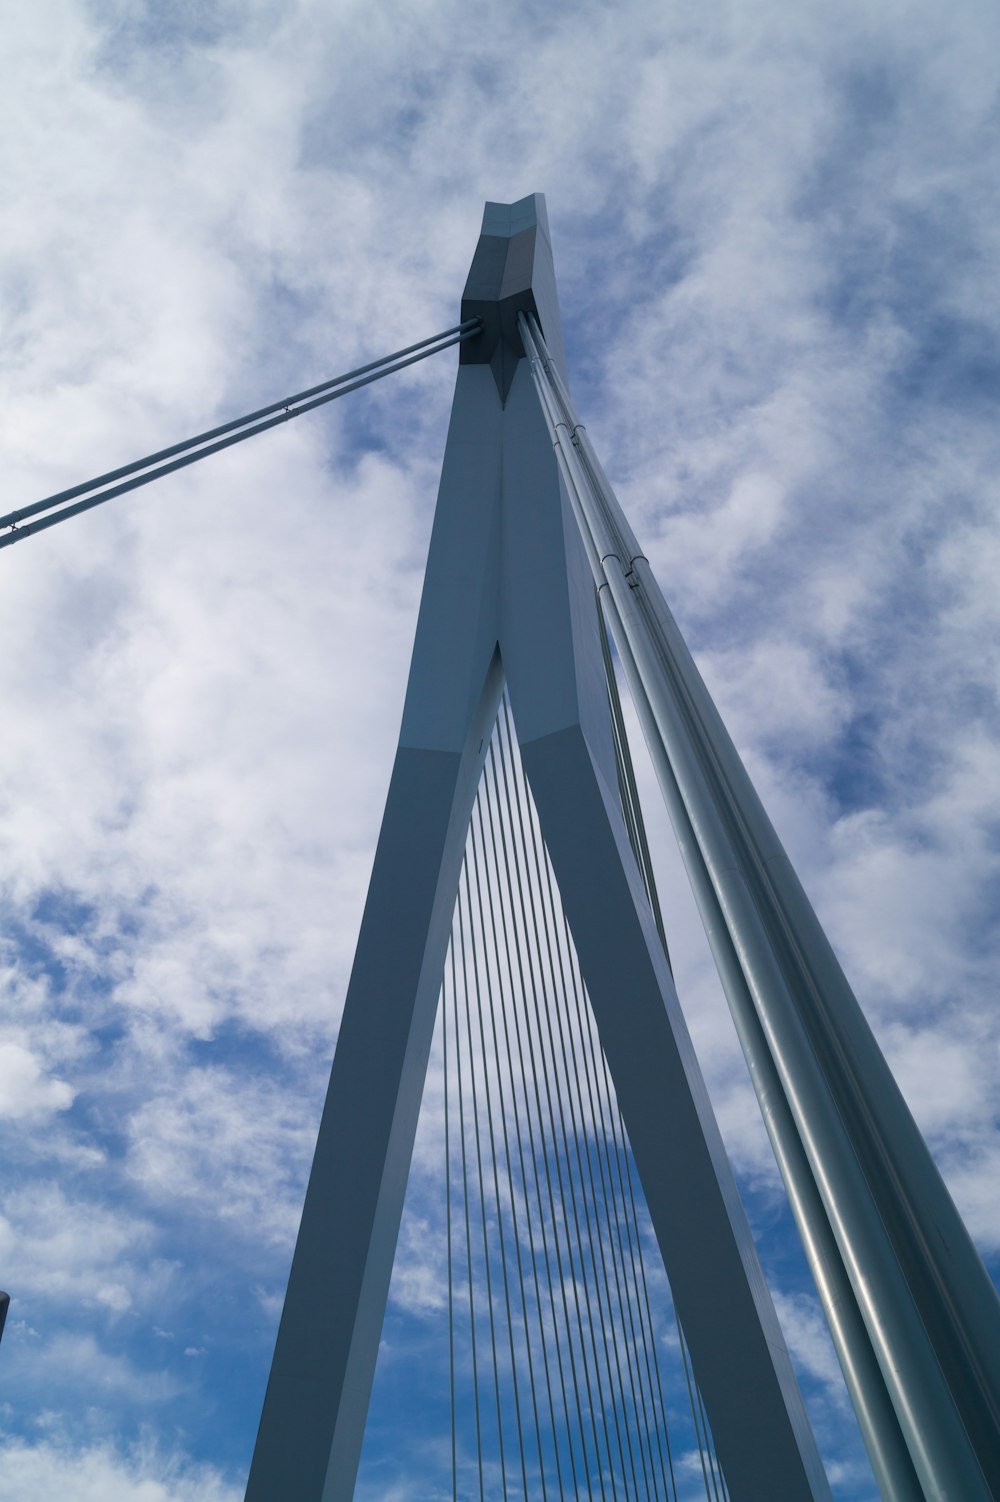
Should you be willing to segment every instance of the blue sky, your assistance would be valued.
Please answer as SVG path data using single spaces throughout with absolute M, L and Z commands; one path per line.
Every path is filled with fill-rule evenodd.
M 39 0 L 4 21 L 1 454 L 12 507 L 452 324 L 486 200 L 547 193 L 573 392 L 608 471 L 993 1273 L 1000 1251 L 998 1080 L 998 480 L 998 14 L 989 3 L 663 4 L 254 3 L 201 5 Z M 231 1502 L 241 1494 L 394 748 L 453 379 L 450 354 L 3 554 L 0 596 L 0 1126 L 3 1132 L 0 1281 L 14 1296 L 0 1357 L 0 1502 Z M 732 1030 L 646 768 L 639 764 L 680 992 L 836 1488 L 844 1502 L 874 1495 Z M 372 1421 L 390 1434 L 409 1350 L 424 1351 L 440 1315 L 422 1234 L 404 1233 Z M 414 1213 L 434 1221 L 433 1119 L 415 1162 Z M 380 1495 L 402 1502 L 428 1495 L 413 1467 L 379 1472 Z

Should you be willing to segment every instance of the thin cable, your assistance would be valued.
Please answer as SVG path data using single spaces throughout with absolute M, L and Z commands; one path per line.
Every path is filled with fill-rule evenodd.
M 651 1451 L 649 1414 L 643 1389 L 637 1353 L 633 1364 L 633 1348 L 636 1344 L 635 1326 L 631 1306 L 627 1303 L 623 1290 L 624 1258 L 618 1214 L 612 1215 L 610 1157 L 603 1103 L 600 1108 L 600 1123 L 603 1134 L 603 1146 L 609 1169 L 607 1177 L 601 1155 L 598 1128 L 598 1111 L 584 1038 L 586 1028 L 573 958 L 573 947 L 563 912 L 566 938 L 567 966 L 563 967 L 563 945 L 557 944 L 567 1019 L 570 1024 L 568 973 L 573 994 L 580 1051 L 571 1025 L 567 1026 L 572 1060 L 572 1074 L 577 1080 L 582 1120 L 584 1114 L 583 1081 L 586 1085 L 592 1127 L 593 1151 L 588 1140 L 587 1161 L 591 1192 L 596 1211 L 599 1203 L 592 1158 L 596 1155 L 601 1187 L 601 1195 L 607 1227 L 619 1316 L 617 1324 L 613 1312 L 603 1238 L 598 1231 L 604 1285 L 612 1324 L 616 1367 L 623 1408 L 626 1413 L 626 1430 L 631 1458 L 632 1453 L 631 1436 L 628 1425 L 617 1333 L 619 1328 L 625 1345 L 626 1364 L 646 1489 L 652 1475 L 654 1494 L 658 1497 L 657 1474 Z M 556 903 L 550 861 L 545 857 L 546 883 L 554 921 L 556 916 Z M 642 1446 L 643 1434 L 649 1454 L 649 1470 Z M 621 1256 L 621 1269 L 616 1255 L 615 1231 Z M 626 1338 L 625 1323 L 627 1319 L 631 1334 L 631 1345 Z M 593 1025 L 588 1031 L 593 1046 Z
M 468 1282 L 474 1403 L 480 1502 L 485 1502 L 481 1423 L 477 1357 L 473 1269 L 465 1120 L 462 1078 L 461 1037 L 458 1014 L 458 993 L 454 942 L 452 942 L 451 953 L 457 1078 L 458 1086 L 466 1250 Z
M 551 1181 L 550 1152 L 540 1090 L 535 1048 L 527 1008 L 528 993 L 535 985 L 525 922 L 523 947 L 514 892 L 516 875 L 524 923 L 524 904 L 516 853 L 516 833 L 511 810 L 506 752 L 498 715 L 491 749 L 508 904 L 517 966 L 518 985 L 514 1001 L 514 1025 L 525 1106 L 532 1143 L 532 1166 L 540 1223 L 542 1227 L 549 1309 L 564 1403 L 565 1418 L 564 1439 L 569 1449 L 574 1491 L 579 1492 L 575 1438 L 581 1447 L 583 1472 L 588 1494 L 592 1498 L 591 1479 L 575 1353 L 572 1340 L 557 1209 Z M 550 1227 L 562 1309 L 564 1342 L 560 1331 L 552 1258 L 549 1253 L 549 1233 Z M 575 1428 L 570 1416 L 565 1374 L 564 1350 L 567 1357 L 576 1416 Z M 531 1103 L 533 1094 L 538 1128 L 538 1143 L 533 1139 Z M 505 822 L 500 786 L 502 773 L 507 817 Z M 548 1214 L 542 1190 L 543 1175 L 547 1191 Z M 495 758 L 498 749 L 501 774 L 497 774 Z M 525 953 L 528 959 L 529 979 L 525 975 Z M 548 1136 L 555 1137 L 551 1117 Z M 530 1067 L 525 1059 L 526 1037 Z
M 625 1224 L 634 1279 L 638 1297 L 640 1282 L 642 1295 L 639 1310 L 647 1370 L 651 1364 L 656 1379 L 656 1394 L 659 1400 L 669 1471 L 676 1498 L 677 1486 L 673 1464 L 662 1379 L 656 1345 L 642 1240 L 639 1230 L 637 1208 L 632 1173 L 632 1158 L 620 1106 L 615 1098 L 611 1116 L 612 1132 L 616 1146 L 616 1160 L 620 1175 L 624 1164 L 625 1181 L 627 1185 L 630 1214 L 625 1215 Z M 604 1058 L 604 1070 L 608 1092 L 609 1108 L 611 1105 L 611 1083 L 606 1058 Z M 633 1249 L 632 1229 L 635 1229 L 635 1244 Z M 650 1376 L 650 1389 L 652 1395 L 652 1376 Z
M 518 1156 L 525 1199 L 525 1213 L 537 1313 L 560 1500 L 566 1502 L 548 1350 L 535 1244 L 520 1114 L 518 1110 L 513 1056 L 507 1007 L 503 1004 L 501 1011 L 507 1063 L 510 1080 Z M 549 1268 L 549 1256 L 532 1121 L 528 1101 L 526 1079 L 515 998 L 515 1022 L 520 1076 L 525 1103 L 525 1112 L 542 1237 L 542 1245 L 553 1325 L 559 1382 L 567 1436 L 570 1424 L 569 1406 L 561 1353 L 557 1338 L 554 1296 Z M 496 828 L 499 823 L 503 840 L 503 824 L 500 815 L 494 743 L 492 739 L 489 749 L 491 778 L 487 783 L 487 804 L 494 866 L 499 882 L 500 862 Z M 513 986 L 514 973 L 506 908 L 498 891 L 498 898 L 508 978 Z M 570 1442 L 570 1460 L 574 1498 L 579 1494 L 575 1456 Z
M 694 1425 L 700 1463 L 705 1485 L 706 1499 L 710 1494 L 710 1487 L 706 1462 L 706 1446 L 703 1439 L 693 1386 L 693 1376 L 690 1366 L 687 1348 L 679 1316 L 676 1323 L 683 1363 L 691 1411 Z
M 520 1083 L 531 1146 L 534 1191 L 543 1237 L 542 1245 L 567 1429 L 562 1432 L 569 1447 L 577 1496 L 576 1445 L 582 1446 L 587 1489 L 592 1496 L 591 1473 L 587 1457 L 586 1429 L 577 1370 L 577 1345 L 584 1363 L 592 1362 L 601 1394 L 601 1414 L 597 1416 L 593 1391 L 587 1382 L 590 1427 L 603 1491 L 602 1454 L 607 1456 L 612 1487 L 616 1476 L 631 1473 L 631 1486 L 626 1478 L 626 1494 L 641 1495 L 632 1437 L 636 1435 L 646 1498 L 659 1500 L 660 1494 L 678 1496 L 655 1343 L 651 1359 L 646 1327 L 652 1336 L 651 1313 L 636 1219 L 628 1150 L 616 1132 L 612 1150 L 607 1124 L 615 1120 L 607 1062 L 601 1051 L 605 1089 L 608 1093 L 607 1110 L 599 1087 L 595 1106 L 594 1086 L 602 1076 L 596 1060 L 597 1040 L 592 1017 L 588 1028 L 584 1021 L 579 968 L 564 911 L 562 915 L 565 942 L 556 937 L 560 905 L 555 892 L 552 873 L 522 766 L 517 755 L 506 698 L 501 703 L 470 830 L 465 859 L 459 921 L 465 968 L 468 1009 L 466 1023 L 477 1134 L 485 1100 L 493 1183 L 504 1284 L 504 1304 L 521 1457 L 521 1479 L 527 1497 L 527 1468 L 521 1425 L 525 1412 L 520 1400 L 519 1367 L 513 1343 L 513 1303 L 510 1286 L 511 1266 L 504 1237 L 504 1218 L 500 1214 L 500 1167 L 497 1157 L 498 1137 L 497 1110 L 503 1127 L 504 1166 L 513 1219 L 517 1216 L 519 1195 L 514 1183 L 513 1153 L 508 1123 L 518 1139 L 517 1150 L 527 1213 L 525 1217 L 531 1258 L 535 1300 L 544 1361 L 549 1414 L 552 1424 L 552 1447 L 562 1487 L 560 1431 L 555 1423 L 554 1397 L 546 1341 L 546 1326 L 538 1280 L 539 1264 L 533 1234 L 533 1217 L 527 1196 L 528 1181 L 508 1013 L 513 1008 L 520 1062 Z M 515 1223 L 514 1237 L 525 1347 L 528 1356 L 540 1480 L 545 1487 L 546 1464 L 542 1446 L 532 1350 L 537 1348 L 531 1334 L 525 1273 L 518 1230 Z M 696 1425 L 700 1461 L 714 1472 L 706 1485 L 706 1495 L 719 1497 L 710 1439 L 703 1445 L 701 1432 L 710 1433 L 696 1409 L 692 1416 Z M 472 981 L 474 976 L 484 1092 L 480 1098 L 471 1034 Z M 565 1335 L 574 1388 L 577 1427 L 570 1426 L 562 1341 Z M 605 1373 L 610 1380 L 618 1460 L 610 1465 L 613 1448 L 602 1385 Z M 525 1003 L 534 999 L 534 1027 L 524 1022 L 531 1065 L 526 1063 L 517 992 Z M 551 1224 L 560 1287 L 561 1319 L 556 1315 L 553 1266 L 547 1241 Z M 610 1270 L 605 1250 L 605 1240 L 595 1217 L 602 1200 L 609 1229 Z M 581 1145 L 579 1138 L 589 1118 L 597 1129 L 598 1111 L 605 1130 Z M 588 1308 L 585 1323 L 580 1303 L 575 1264 L 578 1255 Z M 570 1318 L 563 1258 L 568 1258 L 576 1320 Z M 506 1046 L 506 1071 L 502 1062 L 496 1010 L 499 1000 Z M 489 1009 L 495 1071 L 488 1061 L 485 1011 Z M 625 1211 L 626 1177 L 632 1203 L 635 1240 Z M 551 1163 L 554 1152 L 562 1206 L 557 1209 Z M 493 862 L 491 879 L 489 865 L 485 863 L 487 842 L 486 819 L 488 814 Z M 496 1332 L 491 1325 L 495 1381 L 499 1390 Z M 582 1056 L 577 1053 L 577 1036 L 595 1054 L 592 1073 L 585 1046 Z M 477 1142 L 481 1195 L 486 1195 L 479 1134 Z M 619 1331 L 623 1337 L 628 1327 L 632 1339 L 624 1338 L 626 1363 L 619 1356 Z M 601 1337 L 599 1344 L 591 1297 L 595 1290 Z M 484 1246 L 488 1279 L 492 1252 L 484 1230 Z M 543 1207 L 542 1172 L 548 1187 L 548 1215 Z M 618 1194 L 608 1194 L 617 1187 L 621 1194 L 621 1209 L 611 1213 Z M 628 1232 L 628 1255 L 624 1247 L 621 1222 L 624 1218 Z M 507 1109 L 505 1076 L 509 1078 L 512 1112 Z M 605 1442 L 599 1441 L 596 1418 L 601 1417 Z M 601 1187 L 598 1192 L 593 1163 L 596 1154 Z M 583 1230 L 585 1224 L 590 1268 L 588 1275 Z M 501 929 L 508 981 L 503 981 L 504 965 L 501 949 Z M 572 1025 L 571 989 L 575 1001 L 576 1025 Z M 578 1193 L 583 1195 L 584 1217 L 580 1219 Z M 576 1230 L 575 1242 L 570 1238 L 570 1213 Z M 692 1384 L 695 1405 L 701 1397 L 696 1385 Z M 497 821 L 503 850 L 503 867 L 497 835 Z M 487 905 L 490 913 L 490 935 L 485 924 Z M 515 954 L 511 950 L 510 926 L 513 930 Z M 507 901 L 502 897 L 505 870 Z M 560 1156 L 564 1150 L 566 1158 L 565 1174 Z M 540 1140 L 535 1142 L 535 1117 Z M 543 1083 L 548 1110 L 543 1107 Z M 627 1277 L 628 1262 L 632 1267 L 632 1277 Z M 465 957 L 471 943 L 471 962 Z M 645 1293 L 645 1312 L 639 1282 Z M 565 1224 L 561 1223 L 562 1209 L 566 1212 Z
M 627 1285 L 621 1241 L 621 1234 L 617 1211 L 612 1213 L 612 1179 L 605 1172 L 605 1158 L 611 1164 L 602 1104 L 599 1116 L 583 1035 L 584 1024 L 568 938 L 566 948 L 570 950 L 568 967 L 576 1008 L 576 1033 L 569 1027 L 571 1054 L 576 1077 L 585 1081 L 592 1125 L 592 1146 L 588 1142 L 588 1167 L 595 1204 L 602 1203 L 607 1230 L 618 1310 L 615 1344 L 616 1363 L 624 1402 L 624 1387 L 621 1376 L 617 1334 L 620 1329 L 624 1345 L 636 1431 L 639 1441 L 645 1480 L 648 1488 L 650 1473 L 653 1477 L 654 1493 L 658 1496 L 655 1468 L 650 1450 L 650 1469 L 647 1475 L 645 1456 L 642 1451 L 642 1438 L 645 1434 L 648 1449 L 650 1424 L 637 1356 L 632 1361 L 636 1338 L 631 1306 L 627 1303 L 624 1290 Z M 596 1157 L 601 1189 L 599 1202 L 593 1170 L 593 1157 Z M 602 1237 L 602 1262 L 610 1310 L 611 1304 Z M 627 1339 L 626 1320 L 631 1333 L 631 1342 Z M 639 1417 L 640 1402 L 642 1409 L 642 1422 Z M 578 1052 L 577 1034 L 581 1040 Z M 603 1142 L 604 1158 L 600 1152 Z
M 298 406 L 277 403 L 265 410 L 273 411 L 278 406 L 284 407 L 280 414 L 241 430 L 148 471 L 25 525 L 20 525 L 22 519 L 50 509 L 58 503 L 59 496 L 49 498 L 15 510 L 0 518 L 0 525 L 12 529 L 0 538 L 0 549 L 7 546 L 191 464 L 277 426 L 478 334 L 478 320 L 476 325 L 405 359 L 386 358 L 395 362 Z M 101 480 L 90 481 L 58 495 L 69 496 L 92 490 L 110 477 L 106 476 Z M 109 473 L 122 474 L 133 472 L 154 462 L 156 455 Z M 202 440 L 192 439 L 161 452 L 166 453 L 188 448 Z M 223 432 L 249 420 L 245 417 L 214 431 Z
M 441 1006 L 442 1015 L 443 1049 L 445 1139 L 446 1215 L 448 1293 L 449 1337 L 449 1367 L 452 1477 L 452 1502 L 457 1502 L 457 1452 L 455 1382 L 455 1337 L 452 1226 L 452 1170 L 450 1144 L 448 1032 L 447 1000 L 447 957 L 442 981 Z M 453 944 L 449 936 L 449 953 Z
M 623 1483 L 628 1492 L 625 1453 L 627 1447 L 634 1492 L 638 1497 L 639 1487 L 625 1402 L 620 1360 L 613 1334 L 610 1342 L 601 1297 L 603 1289 L 613 1332 L 614 1322 L 603 1242 L 598 1231 L 597 1244 L 600 1248 L 603 1278 L 598 1279 L 593 1220 L 596 1190 L 591 1173 L 591 1198 L 587 1198 L 581 1141 L 584 1127 L 581 1095 L 579 1126 L 571 1082 L 572 1078 L 557 985 L 557 966 L 553 951 L 553 930 L 555 922 L 555 909 L 553 900 L 551 927 L 545 897 L 545 876 L 549 873 L 546 859 L 544 875 L 538 830 L 523 764 L 519 757 L 514 761 L 518 811 L 521 820 L 522 793 L 526 812 L 524 821 L 531 833 L 531 848 L 534 860 L 535 879 L 539 902 L 532 901 L 532 915 L 538 944 L 537 910 L 540 904 L 553 997 L 546 1009 L 546 1019 L 562 1127 L 575 1228 L 583 1267 L 583 1246 L 572 1169 L 552 1019 L 555 1014 L 570 1114 L 570 1127 L 575 1151 L 593 1279 L 597 1293 L 598 1314 L 620 1467 Z M 595 1336 L 589 1282 L 585 1279 L 584 1288 L 588 1322 L 590 1329 L 612 1486 L 615 1491 L 610 1440 L 607 1424 L 607 1409 Z M 568 997 L 562 951 L 557 941 L 555 945 L 563 1001 L 568 1003 Z M 513 744 L 507 696 L 502 701 L 507 735 Z M 625 1442 L 623 1446 L 616 1393 L 620 1399 L 625 1425 Z M 612 1372 L 611 1351 L 613 1346 L 617 1373 L 617 1386 Z M 547 890 L 551 899 L 553 895 L 550 881 Z M 649 1488 L 643 1460 L 644 1481 Z M 525 856 L 527 864 L 527 841 L 525 837 Z
M 553 1127 L 553 1140 L 560 1199 L 565 1212 L 567 1183 L 584 1295 L 584 1306 L 589 1333 L 600 1415 L 613 1498 L 618 1498 L 600 1357 L 598 1351 L 589 1281 L 586 1276 L 584 1249 L 575 1179 L 573 1175 L 569 1140 L 576 1137 L 574 1111 L 572 1133 L 567 1123 L 552 1024 L 552 1007 L 545 983 L 542 946 L 538 920 L 538 907 L 528 865 L 529 853 L 522 796 L 523 768 L 516 752 L 506 694 L 501 705 L 510 757 L 520 840 L 514 851 L 523 854 L 524 882 L 528 892 L 539 984 L 533 988 L 535 1015 L 546 1095 Z M 590 1379 L 590 1367 L 573 1257 L 574 1244 L 567 1232 L 566 1237 L 575 1307 L 596 1451 L 600 1466 L 600 1451 Z M 557 1107 L 567 1174 L 564 1182 L 555 1125 Z M 623 1480 L 625 1470 L 617 1411 L 613 1409 Z M 549 945 L 549 972 L 554 989 L 555 970 Z M 596 1258 L 591 1237 L 591 1268 L 596 1275 Z M 555 1083 L 555 1106 L 553 1102 L 553 1078 Z M 610 1359 L 606 1366 L 610 1380 Z M 605 1354 L 607 1359 L 607 1344 L 605 1331 Z M 544 1011 L 545 1031 L 541 1025 Z
M 581 444 L 580 435 L 583 430 L 577 423 L 557 374 L 550 369 L 546 351 L 543 355 L 544 368 L 557 407 L 561 409 L 572 443 L 579 451 L 579 457 L 584 470 L 591 493 L 600 502 L 602 494 L 602 488 L 599 482 L 599 470 L 585 442 Z M 617 518 L 605 508 L 604 519 L 608 526 L 610 535 L 609 547 L 611 551 L 628 560 L 630 565 L 637 560 L 637 547 L 628 548 L 621 545 L 626 539 L 627 525 L 622 518 Z M 527 315 L 527 321 L 522 317 L 522 333 L 527 333 L 526 344 L 534 353 L 534 344 L 544 352 L 544 344 L 538 331 L 536 322 L 531 315 Z M 628 757 L 628 780 L 631 784 L 629 800 L 623 799 L 623 804 L 631 803 L 636 827 L 641 826 L 641 813 L 634 781 L 634 770 Z M 602 617 L 602 644 L 605 649 L 605 661 L 608 668 L 609 694 L 613 700 L 617 698 L 617 686 L 613 679 L 611 665 L 608 661 L 610 655 L 604 636 Z M 621 736 L 615 735 L 616 753 L 627 752 L 627 739 L 624 735 L 624 723 L 619 711 L 619 724 L 614 727 L 621 730 Z M 642 853 L 634 841 L 634 846 L 641 868 L 648 865 L 649 878 L 652 878 L 652 866 L 648 858 L 648 849 Z M 656 886 L 646 881 L 647 891 L 656 915 L 659 921 L 658 903 L 652 894 Z M 691 1394 L 689 1377 L 689 1396 L 691 1400 L 692 1418 L 698 1433 L 699 1421 L 694 1398 Z M 698 1401 L 701 1406 L 706 1436 L 709 1432 L 700 1391 L 695 1383 Z M 718 1497 L 718 1489 L 715 1483 L 715 1471 L 714 1458 L 709 1447 L 709 1462 L 712 1466 L 713 1489 Z M 664 660 L 664 668 L 669 674 L 671 666 L 665 659 L 661 648 L 657 654 Z M 699 1452 L 702 1457 L 703 1475 L 705 1464 L 704 1455 L 699 1441 Z M 624 810 L 627 824 L 630 824 L 628 806 Z M 619 765 L 619 781 L 621 785 L 623 768 Z M 770 874 L 762 871 L 765 885 Z M 709 1490 L 708 1479 L 705 1475 L 706 1494 Z M 663 935 L 662 925 L 658 920 L 657 925 Z M 640 609 L 645 604 L 640 599 Z M 613 718 L 615 706 L 613 702 L 612 707 Z M 682 1352 L 684 1346 L 682 1337 Z
M 635 1341 L 635 1317 L 637 1313 L 650 1399 L 655 1415 L 656 1404 L 652 1374 L 655 1370 L 661 1420 L 659 1425 L 654 1424 L 663 1475 L 663 1450 L 659 1443 L 659 1432 L 661 1425 L 666 1449 L 666 1464 L 675 1498 L 677 1490 L 660 1372 L 638 1228 L 636 1204 L 630 1176 L 628 1180 L 629 1209 L 625 1207 L 627 1156 L 623 1121 L 614 1094 L 607 1060 L 596 1034 L 592 1017 L 585 1033 L 593 1066 L 605 1143 L 613 1142 L 614 1154 L 608 1156 L 608 1172 L 613 1186 L 617 1180 L 621 1206 L 615 1210 L 615 1226 L 626 1286 L 631 1282 L 634 1298 L 630 1293 L 629 1310 L 630 1327 Z M 624 1247 L 621 1237 L 622 1223 L 625 1228 L 631 1279 L 626 1268 Z M 645 1298 L 645 1320 L 639 1292 L 640 1274 Z M 572 949 L 571 954 L 578 969 L 578 959 Z M 598 1072 L 598 1057 L 602 1067 Z
M 541 1100 L 534 1057 L 534 1048 L 530 1028 L 526 1026 L 531 1064 L 531 1071 L 542 1150 L 542 1160 L 547 1188 L 569 1357 L 570 1372 L 578 1423 L 577 1431 L 583 1455 L 584 1471 L 588 1497 L 592 1498 L 593 1494 L 585 1436 L 582 1405 L 576 1367 L 576 1358 L 570 1333 L 569 1309 L 566 1294 L 554 1193 L 552 1187 Z M 514 936 L 521 996 L 526 998 L 528 993 L 514 900 L 514 878 L 511 868 L 504 821 L 502 817 L 499 822 Z M 505 755 L 502 736 L 496 734 L 490 748 L 491 759 L 495 754 L 495 744 L 500 746 L 500 759 L 512 843 L 514 838 L 514 828 Z M 555 1300 L 546 1238 L 543 1244 L 546 1252 L 546 1267 L 560 1375 L 564 1383 L 561 1345 L 558 1341 Z M 527 1083 L 530 1073 L 525 1068 L 519 1011 L 515 1009 L 515 1029 L 529 1124 L 531 1120 Z M 567 1431 L 575 1491 L 579 1494 L 573 1431 L 567 1411 Z M 545 1222 L 537 1155 L 533 1150 L 535 1181 L 543 1230 Z M 602 1495 L 604 1477 L 600 1477 Z
M 501 1124 L 518 1278 L 520 1288 L 524 1333 L 543 1502 L 547 1496 L 531 1347 L 518 1234 L 517 1213 L 510 1154 L 494 997 L 486 946 L 486 927 L 482 891 L 479 847 L 474 817 L 470 822 L 469 846 L 471 850 L 481 933 L 483 937 L 485 975 L 499 1099 L 499 1116 Z M 495 1196 L 497 1204 L 504 1292 L 514 1392 L 516 1419 L 525 1502 L 528 1497 L 528 1484 L 512 1316 L 503 1224 L 500 1212 L 500 1191 L 495 1142 L 492 1104 L 487 1091 L 488 1116 Z M 497 969 L 497 983 L 500 990 L 499 948 L 492 897 L 487 869 L 487 890 Z M 482 1007 L 479 1008 L 479 1022 L 484 1072 L 487 1049 Z M 475 813 L 478 817 L 481 837 L 483 832 L 480 794 L 477 790 Z
M 625 1192 L 617 1136 L 614 1132 L 615 1117 L 607 1061 L 599 1041 L 593 1017 L 585 998 L 585 989 L 578 974 L 578 958 L 572 945 L 567 921 L 564 916 L 570 959 L 577 1019 L 583 1045 L 588 1049 L 601 1125 L 611 1199 L 606 1201 L 607 1214 L 614 1227 L 613 1253 L 617 1245 L 625 1294 L 622 1301 L 626 1309 L 641 1391 L 642 1383 L 638 1357 L 639 1340 L 636 1334 L 636 1318 L 637 1314 L 653 1420 L 660 1462 L 659 1473 L 666 1489 L 666 1470 L 669 1470 L 676 1499 L 676 1487 L 666 1427 L 666 1417 L 661 1404 L 662 1424 L 667 1443 L 666 1468 L 655 1415 L 656 1406 L 652 1388 L 650 1352 L 638 1297 L 638 1281 L 631 1233 L 636 1208 L 633 1201 L 631 1221 L 625 1206 Z M 622 1234 L 623 1221 L 629 1250 L 630 1280 Z M 648 1439 L 649 1415 L 644 1392 L 642 1401 Z M 598 1055 L 603 1067 L 604 1090 L 600 1087 L 602 1074 L 598 1069 Z M 617 1180 L 618 1198 L 614 1195 Z M 656 1361 L 654 1344 L 653 1366 Z M 589 1086 L 590 1072 L 588 1068 L 587 1075 Z
M 458 908 L 459 937 L 461 948 L 466 1024 L 473 1109 L 474 1130 L 486 1283 L 486 1290 L 498 1433 L 499 1453 L 503 1499 L 507 1502 L 507 1484 L 495 1318 L 484 1183 L 479 1104 L 472 1033 L 471 1002 L 468 980 L 467 953 L 471 946 L 477 1007 L 481 1013 L 481 998 L 479 992 L 478 961 L 474 939 L 472 909 L 467 850 L 462 867 L 472 946 L 466 945 L 461 886 L 459 891 Z M 490 1132 L 492 1140 L 492 1122 Z
M 512 843 L 520 909 L 525 938 L 525 947 L 538 1033 L 538 1055 L 537 1060 L 530 1024 L 527 1031 L 535 1088 L 538 1093 L 538 1060 L 541 1060 L 541 1070 L 549 1116 L 560 1204 L 565 1208 L 566 1198 L 556 1132 L 555 1113 L 547 1057 L 544 1050 L 540 1011 L 540 987 L 536 979 L 528 920 L 528 908 L 519 853 L 523 850 L 526 858 L 526 843 L 519 799 L 517 803 L 520 844 L 514 836 L 515 831 L 511 784 L 516 788 L 513 772 L 508 781 L 507 762 L 513 759 L 513 750 L 508 751 L 508 740 L 501 735 L 500 742 L 504 775 L 504 788 L 508 814 L 512 832 Z M 586 1344 L 572 1241 L 565 1225 L 562 1233 L 565 1240 L 583 1374 L 597 1469 L 597 1477 L 602 1499 L 606 1497 L 606 1493 L 590 1368 L 586 1356 Z M 576 1383 L 576 1360 L 569 1318 L 569 1310 L 559 1249 L 558 1221 L 549 1159 L 547 1154 L 544 1159 L 545 1173 L 553 1220 L 557 1259 L 560 1264 L 561 1292 L 565 1310 L 567 1337 L 575 1385 Z M 586 1437 L 581 1410 L 580 1420 L 581 1426 L 580 1436 L 585 1461 L 587 1465 Z M 537 930 L 537 915 L 535 915 L 535 939 L 540 961 L 540 946 Z M 570 1189 L 575 1215 L 575 1199 L 571 1178 Z M 566 1142 L 565 1120 L 563 1116 L 563 1135 Z M 613 1469 L 611 1475 L 613 1492 L 615 1491 Z M 593 1329 L 591 1320 L 591 1340 L 593 1345 Z M 602 1405 L 602 1420 L 606 1421 Z M 539 1113 L 541 1113 L 541 1103 L 539 1095 Z M 585 1284 L 585 1295 L 589 1298 Z
M 711 1433 L 702 1393 L 696 1379 L 695 1390 L 705 1436 L 710 1470 L 716 1495 L 716 1502 L 721 1502 L 719 1481 L 721 1480 L 721 1470 L 715 1450 L 714 1439 Z

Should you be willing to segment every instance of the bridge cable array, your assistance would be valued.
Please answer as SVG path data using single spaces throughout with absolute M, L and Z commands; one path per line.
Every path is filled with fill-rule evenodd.
M 8 529 L 0 537 L 1 549 L 67 519 L 279 425 L 478 334 L 481 320 L 475 318 L 386 356 L 163 449 L 97 477 L 0 516 L 0 529 Z
M 623 1122 L 520 758 L 504 692 L 467 838 L 442 988 L 452 1497 L 603 1502 L 672 1502 L 690 1498 L 699 1473 L 707 1502 L 725 1502 L 728 1496 L 680 1327 L 664 1346 L 662 1266 L 658 1283 L 647 1271 L 649 1227 Z M 639 861 L 645 837 L 635 797 L 629 827 Z M 619 778 L 624 797 L 635 784 L 619 750 Z M 688 1414 L 665 1395 L 687 1387 Z
M 953 1496 L 984 1501 L 1000 1497 L 1000 1307 L 995 1288 L 815 912 L 747 773 L 599 461 L 533 314 L 521 312 L 517 323 L 557 458 L 691 884 L 827 1318 L 878 1484 L 892 1498 Z

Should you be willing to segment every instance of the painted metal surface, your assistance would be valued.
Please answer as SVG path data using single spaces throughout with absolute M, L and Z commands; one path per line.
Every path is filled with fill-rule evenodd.
M 397 755 L 247 1491 L 248 1502 L 348 1502 L 353 1489 L 468 819 L 503 672 L 508 683 L 521 752 L 679 1312 L 683 1321 L 731 1494 L 739 1502 L 824 1502 L 830 1494 L 624 826 L 618 794 L 605 680 L 588 559 L 525 362 L 511 336 L 519 310 L 536 312 L 555 351 L 562 350 L 543 199 L 535 194 L 516 205 L 487 205 L 483 239 L 480 243 L 462 311 L 483 317 L 484 335 L 463 349 Z

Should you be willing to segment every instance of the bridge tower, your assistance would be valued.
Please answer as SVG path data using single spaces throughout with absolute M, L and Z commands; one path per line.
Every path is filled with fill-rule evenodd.
M 703 684 L 571 405 L 544 198 L 537 194 L 510 205 L 488 203 L 461 307 L 482 331 L 463 344 L 396 757 L 247 1489 L 247 1502 L 347 1502 L 352 1497 L 469 826 L 502 694 L 506 694 L 522 763 L 730 1493 L 739 1502 L 827 1502 L 830 1492 L 679 1003 L 623 805 L 600 615 L 610 628 L 664 794 L 883 1495 L 894 1502 L 984 1502 L 1000 1496 L 999 1327 L 996 1295 Z

